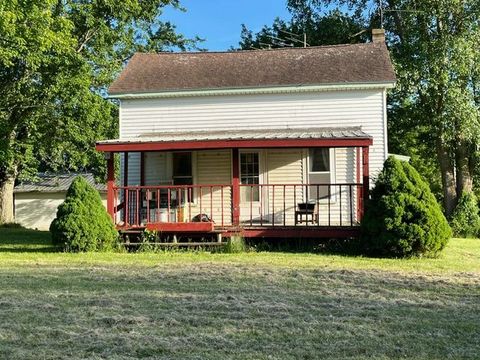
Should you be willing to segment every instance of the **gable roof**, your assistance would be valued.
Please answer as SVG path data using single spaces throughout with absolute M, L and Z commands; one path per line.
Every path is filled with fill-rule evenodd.
M 376 84 L 394 83 L 396 78 L 387 47 L 382 43 L 357 44 L 300 48 L 287 48 L 263 50 L 220 52 L 136 53 L 117 79 L 109 88 L 110 95 L 153 93 L 173 91 L 257 88 L 266 87 L 344 84 Z
M 22 182 L 14 187 L 14 193 L 39 192 L 46 192 L 50 193 L 67 191 L 74 179 L 78 176 L 83 176 L 92 187 L 101 192 L 106 192 L 106 185 L 96 183 L 93 174 L 89 173 L 75 173 L 61 174 L 42 173 L 38 174 L 38 180 Z

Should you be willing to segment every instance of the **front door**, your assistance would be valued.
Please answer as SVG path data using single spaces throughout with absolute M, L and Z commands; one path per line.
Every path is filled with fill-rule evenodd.
M 266 218 L 261 214 L 265 214 L 265 202 L 261 199 L 265 199 L 265 195 L 268 190 L 266 187 L 261 187 L 258 185 L 263 183 L 263 168 L 262 170 L 263 154 L 261 151 L 249 150 L 239 152 L 240 180 L 240 221 L 247 224 L 258 224 L 262 222 L 266 222 Z

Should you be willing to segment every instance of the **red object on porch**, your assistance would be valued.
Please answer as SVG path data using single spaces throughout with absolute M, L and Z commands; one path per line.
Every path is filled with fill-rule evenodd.
M 198 222 L 194 223 L 192 222 L 190 223 L 151 223 L 146 225 L 146 229 L 151 231 L 153 230 L 161 232 L 199 232 L 203 233 L 212 232 L 214 229 L 214 224 L 211 222 Z

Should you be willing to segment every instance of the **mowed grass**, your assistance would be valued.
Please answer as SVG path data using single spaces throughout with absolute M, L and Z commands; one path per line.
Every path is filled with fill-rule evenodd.
M 205 252 L 171 252 L 156 254 L 68 254 L 53 252 L 48 233 L 16 229 L 0 229 L 0 358 L 17 359 L 101 359 L 149 358 L 154 359 L 308 359 L 329 358 L 380 359 L 409 358 L 413 359 L 480 358 L 480 239 L 453 239 L 440 259 L 416 259 L 402 260 L 291 253 L 212 254 Z

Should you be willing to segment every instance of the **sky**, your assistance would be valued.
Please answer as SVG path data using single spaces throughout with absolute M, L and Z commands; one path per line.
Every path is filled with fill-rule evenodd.
M 265 25 L 271 25 L 276 17 L 289 20 L 290 16 L 286 8 L 286 0 L 181 0 L 181 5 L 188 10 L 184 13 L 172 8 L 167 8 L 161 18 L 164 21 L 171 21 L 177 28 L 178 32 L 188 37 L 193 37 L 197 35 L 207 40 L 199 45 L 199 46 L 208 50 L 215 51 L 227 50 L 232 46 L 237 46 L 240 39 L 241 23 L 245 24 L 247 28 L 255 32 L 260 30 Z

